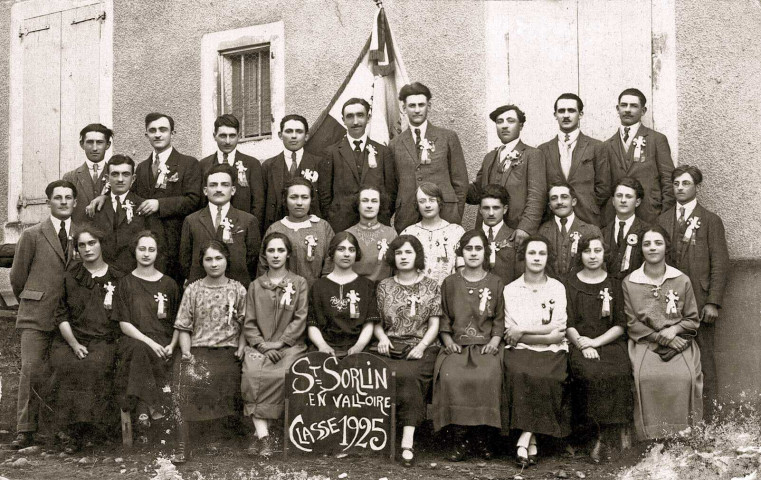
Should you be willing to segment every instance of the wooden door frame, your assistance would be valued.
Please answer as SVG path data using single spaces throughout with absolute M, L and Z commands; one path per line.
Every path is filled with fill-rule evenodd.
M 113 0 L 29 0 L 12 5 L 10 28 L 11 35 L 9 63 L 9 82 L 10 86 L 9 105 L 8 195 L 7 221 L 4 225 L 4 239 L 7 244 L 16 242 L 25 225 L 20 225 L 18 203 L 23 187 L 22 181 L 23 123 L 23 56 L 22 27 L 25 20 L 76 8 L 102 3 L 106 15 L 103 22 L 100 53 L 101 59 L 99 121 L 108 126 L 112 125 L 113 87 Z

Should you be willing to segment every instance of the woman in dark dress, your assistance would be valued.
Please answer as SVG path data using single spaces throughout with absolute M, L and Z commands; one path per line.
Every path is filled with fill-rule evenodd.
M 437 340 L 441 310 L 440 288 L 435 281 L 423 275 L 425 258 L 423 247 L 416 237 L 404 235 L 393 239 L 384 258 L 389 268 L 396 274 L 379 282 L 377 290 L 378 309 L 382 319 L 374 328 L 375 335 L 378 339 L 377 352 L 384 356 L 387 364 L 396 374 L 397 420 L 403 427 L 401 446 L 402 464 L 406 467 L 412 466 L 414 461 L 413 444 L 415 428 L 426 419 L 426 409 L 435 363 L 439 350 L 439 344 Z
M 333 261 L 334 269 L 330 274 L 315 281 L 309 292 L 309 312 L 307 324 L 307 332 L 312 348 L 339 357 L 364 351 L 372 337 L 374 323 L 379 321 L 374 282 L 355 273 L 352 268 L 357 258 L 361 258 L 362 253 L 355 237 L 349 232 L 341 232 L 331 239 L 327 254 Z
M 55 320 L 61 334 L 52 343 L 50 356 L 52 369 L 53 400 L 57 423 L 66 430 L 64 438 L 65 452 L 72 453 L 80 450 L 87 438 L 98 432 L 99 428 L 114 423 L 117 411 L 113 396 L 113 378 L 118 330 L 110 318 L 117 281 L 123 274 L 106 264 L 102 256 L 101 243 L 105 235 L 94 227 L 86 226 L 78 231 L 74 238 L 74 246 L 83 261 L 69 267 L 64 280 L 64 292 L 55 314 Z
M 478 454 L 486 460 L 492 456 L 488 440 L 501 425 L 500 402 L 502 375 L 500 348 L 504 327 L 504 308 L 501 294 L 504 284 L 501 279 L 485 270 L 490 254 L 487 238 L 482 229 L 468 231 L 462 236 L 456 251 L 457 256 L 463 258 L 465 266 L 461 271 L 446 278 L 441 287 L 442 309 L 440 336 L 445 348 L 440 351 L 435 365 L 433 397 L 433 423 L 436 431 L 449 425 L 455 446 L 448 458 L 451 462 L 465 460 L 470 443 L 474 443 Z
M 175 281 L 155 268 L 156 259 L 160 253 L 156 235 L 150 231 L 142 231 L 134 241 L 137 266 L 133 272 L 121 278 L 116 288 L 113 317 L 124 335 L 119 339 L 116 389 L 122 411 L 136 414 L 138 431 L 142 434 L 141 441 L 147 442 L 146 434 L 152 420 L 168 415 L 171 404 L 171 388 L 172 356 L 180 334 L 172 328 L 180 299 L 179 290 Z
M 609 277 L 603 267 L 605 250 L 602 237 L 584 237 L 579 242 L 578 273 L 569 277 L 567 284 L 568 305 L 567 338 L 575 348 L 570 350 L 570 361 L 574 428 L 580 433 L 590 428 L 596 430 L 594 444 L 590 451 L 590 456 L 595 463 L 601 460 L 602 436 L 604 429 L 625 431 L 622 427 L 631 422 L 633 411 L 633 378 L 627 350 L 625 332 L 626 320 L 620 282 Z

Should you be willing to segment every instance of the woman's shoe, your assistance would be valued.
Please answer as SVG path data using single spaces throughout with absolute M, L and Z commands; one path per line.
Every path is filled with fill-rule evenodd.
M 602 443 L 600 439 L 601 438 L 597 438 L 594 445 L 590 451 L 590 458 L 592 462 L 597 464 L 601 462 L 602 452 L 603 448 L 602 447 Z
M 260 440 L 256 435 L 249 445 L 246 451 L 248 455 L 253 456 L 259 456 L 260 452 Z
M 535 439 L 532 435 L 529 445 L 528 450 L 527 449 L 529 464 L 532 465 L 536 465 L 538 462 L 538 453 Z
M 522 468 L 527 468 L 530 464 L 528 456 L 526 447 L 518 446 L 516 453 L 515 461 L 518 466 Z M 523 454 L 520 453 L 523 452 Z
M 476 450 L 479 456 L 483 459 L 487 461 L 493 459 L 493 454 L 489 446 L 488 440 L 481 437 L 478 437 L 476 441 Z
M 174 464 L 184 464 L 187 460 L 185 448 L 185 444 L 183 442 L 179 442 L 175 454 L 172 456 L 171 461 Z
M 274 453 L 274 447 L 272 435 L 268 435 L 260 439 L 260 446 L 259 455 L 265 457 L 271 457 Z
M 401 454 L 401 462 L 402 466 L 406 468 L 410 468 L 414 466 L 415 460 L 413 448 L 403 448 Z
M 468 447 L 466 441 L 460 441 L 455 444 L 454 449 L 446 459 L 452 462 L 459 462 L 465 460 L 467 452 Z

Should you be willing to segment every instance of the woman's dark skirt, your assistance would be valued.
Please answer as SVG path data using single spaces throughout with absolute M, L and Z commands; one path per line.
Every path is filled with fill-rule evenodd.
M 396 373 L 396 392 L 397 404 L 396 415 L 398 423 L 404 426 L 420 426 L 426 418 L 427 406 L 429 399 L 435 364 L 439 350 L 439 346 L 429 346 L 421 359 L 409 360 L 405 358 L 397 359 L 390 358 L 383 355 L 377 355 L 384 360 L 390 369 Z
M 147 344 L 127 336 L 122 336 L 118 342 L 117 353 L 118 357 L 115 387 L 119 398 L 119 405 L 122 410 L 131 411 L 135 409 L 138 401 L 142 401 L 155 410 L 160 411 L 168 408 L 171 403 L 171 389 L 172 359 L 164 360 L 155 354 Z M 159 341 L 160 345 L 166 345 L 170 342 L 167 339 L 166 343 Z
M 566 437 L 570 432 L 570 421 L 571 413 L 570 396 L 566 385 L 568 378 L 567 352 L 541 352 L 525 349 L 511 349 L 504 349 L 503 360 L 504 375 L 502 405 L 502 430 L 505 435 L 512 429 L 558 437 Z
M 175 362 L 174 375 L 176 397 L 184 420 L 193 421 L 202 421 L 216 419 L 236 414 L 241 411 L 241 363 L 236 359 L 234 347 L 222 347 L 218 348 L 204 347 L 193 347 L 191 351 L 193 358 L 189 361 L 184 361 L 178 356 Z
M 77 358 L 70 346 L 58 336 L 52 343 L 50 359 L 52 368 L 51 380 L 56 421 L 62 426 L 81 422 L 99 424 L 113 423 L 118 416 L 113 396 L 113 378 L 115 366 L 116 344 L 113 340 L 99 339 L 79 340 L 88 349 L 88 355 L 82 359 Z
M 500 396 L 502 380 L 502 362 L 499 354 L 481 354 L 482 345 L 465 345 L 460 354 L 448 354 L 441 352 L 438 356 L 434 371 L 433 410 L 433 423 L 436 431 L 450 424 L 466 426 L 484 425 L 500 428 Z
M 584 359 L 582 352 L 574 347 L 571 352 L 570 359 L 572 400 L 574 425 L 578 426 L 626 424 L 631 422 L 633 417 L 633 392 L 634 388 L 631 364 L 625 342 L 614 342 L 597 349 L 600 360 Z

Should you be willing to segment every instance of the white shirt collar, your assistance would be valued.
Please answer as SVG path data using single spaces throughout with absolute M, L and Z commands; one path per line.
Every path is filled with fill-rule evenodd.
M 173 146 L 171 146 L 167 148 L 167 149 L 160 153 L 158 153 L 159 161 L 161 165 L 167 164 L 166 163 L 168 158 L 171 154 L 173 150 Z M 154 151 L 152 154 L 152 162 L 155 158 L 156 152 Z
M 492 232 L 495 240 L 498 234 L 498 233 L 504 224 L 504 220 L 499 222 L 499 223 L 492 227 Z M 483 223 L 482 226 L 483 231 L 487 236 L 488 239 L 489 226 L 485 223 Z
M 228 156 L 227 161 L 230 166 L 234 166 L 237 149 L 238 148 L 236 148 L 228 154 Z M 224 153 L 218 150 L 217 153 L 216 160 L 217 158 L 217 163 L 222 164 L 224 161 Z
M 581 129 L 577 128 L 573 131 L 568 133 L 569 137 L 569 142 L 567 143 L 574 144 L 577 140 Z M 558 136 L 558 142 L 561 144 L 565 144 L 565 138 L 566 132 L 559 131 Z
M 289 220 L 287 216 L 282 219 L 281 222 L 284 226 L 292 230 L 297 231 L 301 229 L 308 228 L 313 224 L 318 223 L 321 219 L 312 213 L 307 219 L 300 222 L 293 222 Z
M 212 220 L 213 222 L 217 214 L 217 208 L 221 209 L 221 217 L 224 218 L 226 217 L 230 207 L 230 202 L 227 202 L 226 204 L 220 207 L 217 206 L 212 203 L 208 204 L 210 211 Z
M 427 118 L 421 125 L 416 127 L 411 125 L 410 126 L 410 130 L 412 135 L 413 141 L 414 143 L 415 137 L 415 129 L 419 129 L 421 138 L 426 138 L 426 135 L 428 123 Z
M 71 233 L 71 217 L 65 220 L 61 220 L 51 215 L 50 219 L 56 233 L 60 230 L 61 224 L 63 221 L 68 237 Z
M 644 272 L 645 264 L 643 263 L 640 267 L 632 272 L 628 277 L 631 282 L 641 284 L 646 284 L 653 285 L 652 280 L 646 276 Z M 682 272 L 675 268 L 667 264 L 665 273 L 660 282 L 656 286 L 662 285 L 666 280 L 678 277 L 682 275 Z
M 641 121 L 629 126 L 629 139 L 624 143 L 630 144 L 632 140 L 636 135 L 641 125 Z M 625 134 L 624 130 L 627 126 L 621 125 L 619 128 L 619 133 L 622 140 Z
M 570 231 L 571 225 L 573 224 L 575 217 L 575 213 L 572 212 L 567 218 L 566 229 L 568 231 Z M 562 230 L 562 225 L 561 227 L 560 219 L 557 215 L 553 215 L 556 224 L 559 230 Z
M 292 151 L 284 149 L 283 153 L 285 160 L 286 164 L 289 169 L 292 161 Z M 304 154 L 304 149 L 302 148 L 295 152 L 296 154 L 296 162 L 297 168 L 300 164 Z
M 93 171 L 93 167 L 94 165 L 98 165 L 98 175 L 100 176 L 102 175 L 105 168 L 105 166 L 107 162 L 103 161 L 97 163 L 93 162 L 88 159 L 84 159 L 87 166 L 90 176 L 92 176 Z
M 354 142 L 358 140 L 358 141 L 362 142 L 360 144 L 360 150 L 364 150 L 367 144 L 368 136 L 366 131 L 365 134 L 361 137 L 357 139 L 352 137 L 347 133 L 347 139 L 352 149 L 353 150 L 355 146 Z M 414 136 L 413 134 L 413 138 L 414 140 Z
M 689 218 L 697 205 L 697 197 L 691 201 L 683 205 L 678 203 L 676 205 L 676 217 L 678 221 L 680 214 L 680 208 L 684 207 L 685 211 L 685 219 Z
M 511 152 L 515 149 L 520 141 L 520 136 L 514 140 L 503 145 L 500 149 L 499 160 L 501 161 Z

